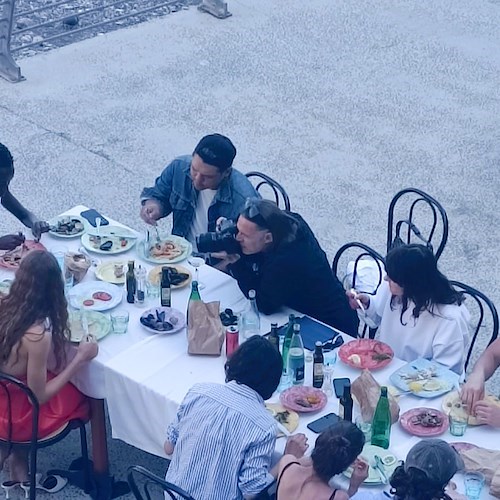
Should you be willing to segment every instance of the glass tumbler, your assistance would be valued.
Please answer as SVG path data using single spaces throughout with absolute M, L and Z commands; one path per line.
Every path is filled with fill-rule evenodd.
M 469 500 L 476 500 L 480 498 L 481 492 L 484 485 L 485 480 L 484 475 L 478 472 L 468 472 L 464 474 L 465 491 L 466 495 Z

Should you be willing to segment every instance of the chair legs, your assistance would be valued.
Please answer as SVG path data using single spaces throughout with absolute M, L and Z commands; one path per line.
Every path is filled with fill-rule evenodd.
M 85 424 L 82 422 L 80 429 L 80 436 L 81 448 L 83 464 L 83 488 L 86 494 L 90 492 L 92 488 L 91 473 L 91 464 L 89 460 L 88 454 L 88 450 L 86 432 Z

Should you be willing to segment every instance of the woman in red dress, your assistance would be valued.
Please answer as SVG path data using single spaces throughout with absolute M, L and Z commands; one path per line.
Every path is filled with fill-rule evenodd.
M 69 420 L 75 418 L 89 420 L 88 400 L 69 381 L 79 368 L 97 355 L 98 349 L 95 339 L 91 337 L 82 340 L 73 359 L 66 361 L 65 346 L 70 336 L 67 307 L 61 270 L 55 257 L 46 251 L 32 251 L 22 261 L 8 295 L 0 299 L 0 371 L 25 381 L 40 402 L 38 437 L 43 438 L 58 430 Z M 0 438 L 9 439 L 9 412 L 14 424 L 10 430 L 10 438 L 14 441 L 29 441 L 31 437 L 32 407 L 24 393 L 11 384 L 3 382 L 0 388 Z M 5 449 L 0 447 L 0 470 L 8 458 L 12 484 L 28 481 L 28 456 L 27 451 Z M 48 372 L 49 357 L 53 354 L 59 374 Z M 10 395 L 10 410 L 8 401 L 7 390 Z

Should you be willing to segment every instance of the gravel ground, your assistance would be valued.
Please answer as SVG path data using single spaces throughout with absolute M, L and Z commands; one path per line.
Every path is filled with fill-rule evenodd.
M 116 0 L 45 0 L 18 0 L 16 4 L 15 17 L 11 42 L 11 49 L 16 59 L 27 57 L 112 31 L 180 11 L 202 2 L 198 0 L 142 0 L 136 1 Z M 148 12 L 137 13 L 144 10 Z M 40 24 L 44 26 L 35 27 Z

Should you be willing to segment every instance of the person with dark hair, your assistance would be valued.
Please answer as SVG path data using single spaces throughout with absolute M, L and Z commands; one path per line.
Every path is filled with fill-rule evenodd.
M 461 388 L 461 398 L 463 403 L 466 404 L 470 414 L 474 415 L 480 424 L 485 424 L 493 427 L 500 428 L 500 406 L 496 405 L 485 397 L 485 382 L 492 377 L 495 372 L 500 366 L 500 339 L 497 338 L 494 342 L 489 345 L 476 362 L 472 371 L 469 375 L 466 382 Z
M 282 361 L 279 352 L 265 339 L 259 336 L 253 336 L 241 345 L 226 362 L 226 384 L 205 383 L 193 385 L 180 405 L 175 420 L 167 427 L 167 440 L 164 447 L 167 455 L 172 455 L 170 464 L 166 474 L 166 480 L 180 487 L 197 499 L 208 498 L 215 500 L 236 500 L 254 498 L 274 480 L 269 472 L 277 434 L 276 422 L 265 406 L 264 401 L 269 398 L 278 386 L 282 369 Z M 285 451 L 301 458 L 307 448 L 307 441 L 303 433 L 289 437 Z
M 365 441 L 365 436 L 352 422 L 340 421 L 320 434 L 310 457 L 305 457 L 297 461 L 295 457 L 286 455 L 278 462 L 277 471 L 277 500 L 346 500 L 357 492 L 360 485 L 368 476 L 368 464 L 362 460 L 356 458 L 361 454 Z M 348 491 L 331 488 L 328 483 L 332 477 L 345 471 L 352 465 L 353 470 Z
M 365 492 L 359 492 L 353 496 L 351 500 L 386 500 L 390 498 L 397 500 L 466 500 L 466 497 L 456 492 L 456 486 L 450 482 L 453 476 L 463 468 L 463 463 L 457 452 L 444 440 L 428 438 L 419 442 L 411 448 L 404 463 L 396 468 L 390 479 L 391 491 L 392 496 L 385 493 L 374 494 Z
M 49 227 L 47 222 L 41 220 L 25 208 L 9 190 L 9 186 L 14 176 L 14 163 L 13 158 L 8 148 L 4 145 L 0 143 L 0 196 L 1 204 L 27 227 L 31 229 L 34 237 L 37 241 L 41 236 L 41 234 L 48 231 Z M 23 243 L 26 238 L 20 233 L 18 234 L 11 234 L 0 237 L 0 250 L 12 250 Z
M 462 295 L 454 290 L 447 278 L 438 269 L 436 260 L 431 250 L 420 244 L 409 244 L 392 249 L 387 255 L 385 264 L 387 275 L 375 295 L 347 293 L 352 309 L 359 309 L 358 300 L 362 303 L 371 326 L 379 326 L 379 339 L 393 347 L 395 356 L 409 362 L 421 357 L 438 362 L 459 374 L 463 373 L 465 353 L 469 338 L 468 322 L 469 314 L 463 303 Z
M 155 225 L 159 219 L 173 213 L 173 234 L 187 238 L 195 247 L 197 235 L 215 230 L 216 222 L 219 217 L 235 219 L 243 207 L 247 197 L 258 195 L 249 180 L 240 172 L 232 168 L 233 161 L 236 155 L 236 149 L 230 139 L 220 134 L 211 134 L 202 138 L 194 150 L 192 156 L 181 156 L 172 161 L 156 180 L 155 186 L 144 188 L 141 195 L 141 218 L 148 224 Z
M 12 284 L 9 294 L 0 299 L 0 371 L 24 381 L 33 392 L 40 404 L 38 428 L 38 438 L 42 439 L 58 430 L 71 419 L 89 420 L 89 409 L 87 399 L 68 381 L 80 368 L 97 355 L 98 347 L 95 338 L 90 336 L 82 339 L 74 358 L 67 362 L 64 350 L 70 336 L 67 307 L 62 276 L 57 260 L 50 252 L 37 250 L 29 253 L 22 261 Z M 31 440 L 32 422 L 32 407 L 25 394 L 17 387 L 4 382 L 0 393 L 0 437 L 5 440 L 26 441 Z M 6 490 L 28 481 L 28 450 L 0 448 L 0 471 L 5 460 L 9 457 L 11 481 L 1 484 Z M 48 477 L 44 489 L 56 492 L 67 483 L 61 478 L 51 482 Z M 53 352 L 57 369 L 62 369 L 57 375 L 49 371 L 49 357 Z M 15 423 L 11 429 L 10 422 L 11 416 Z
M 332 271 L 326 256 L 310 228 L 299 214 L 282 210 L 273 201 L 251 198 L 247 202 L 237 221 L 237 233 L 236 238 L 241 248 L 241 254 L 229 254 L 222 252 L 211 255 L 223 259 L 215 267 L 228 272 L 237 280 L 240 288 L 246 296 L 251 289 L 256 290 L 256 299 L 259 310 L 265 314 L 272 314 L 284 305 L 315 318 L 352 336 L 358 336 L 358 319 L 356 314 L 350 309 L 342 285 Z

